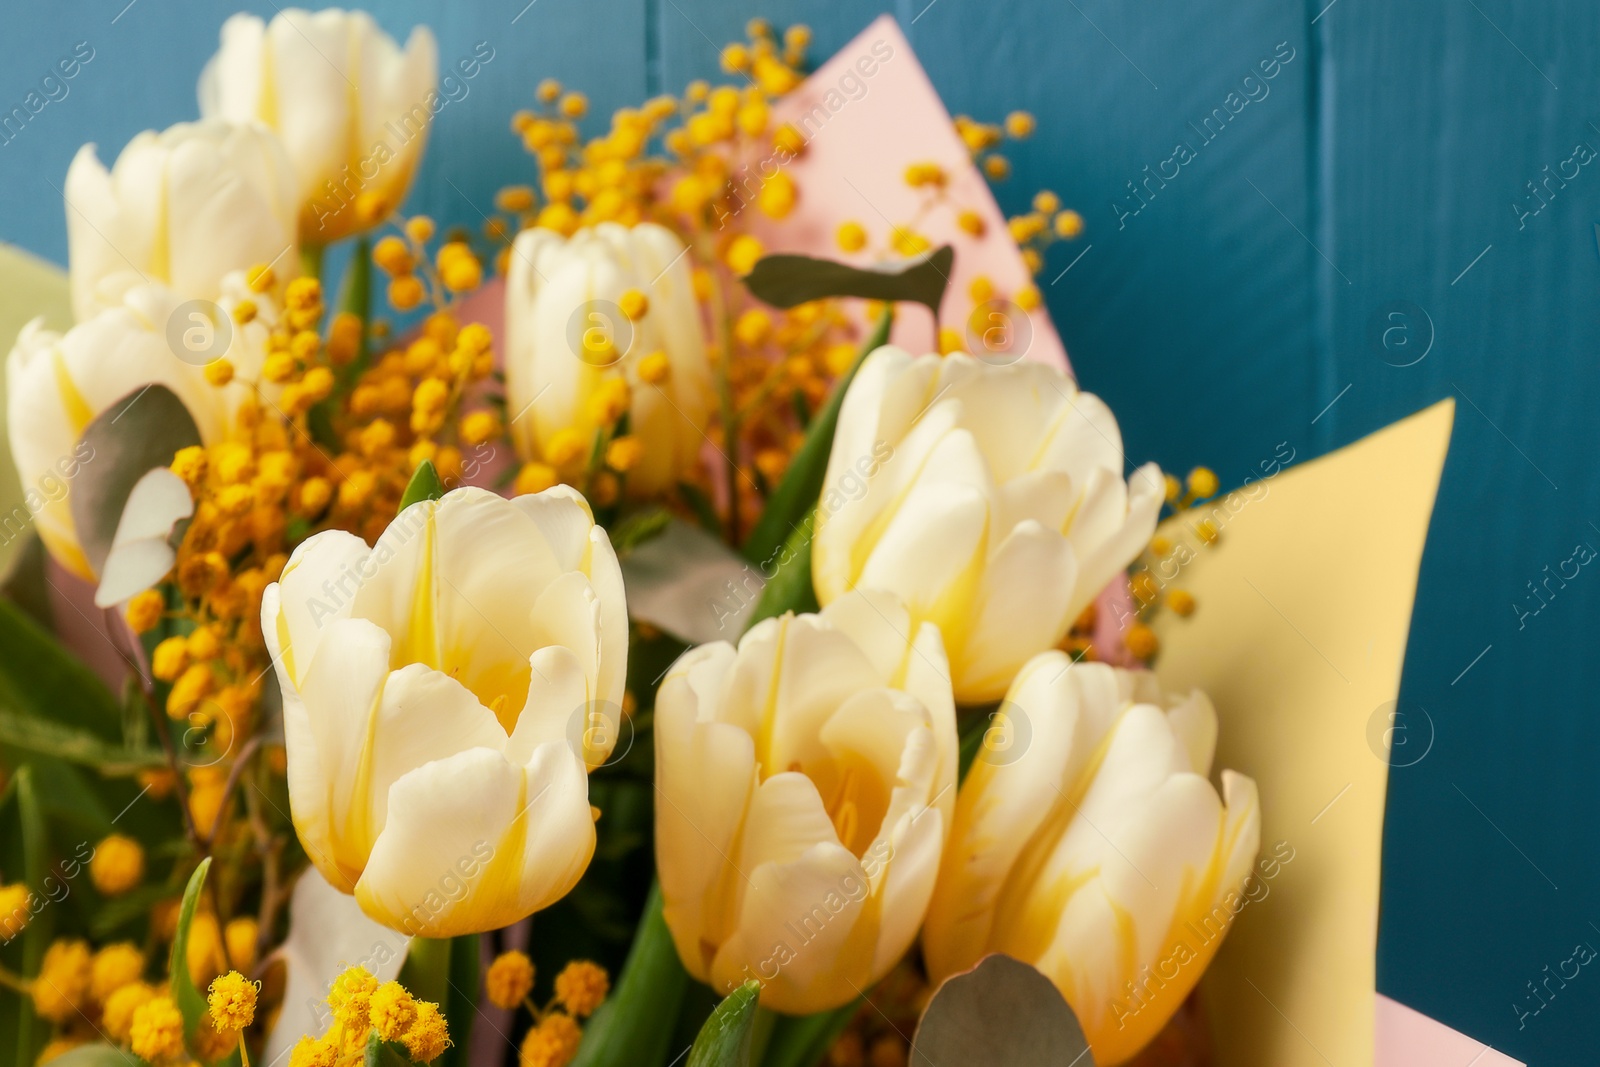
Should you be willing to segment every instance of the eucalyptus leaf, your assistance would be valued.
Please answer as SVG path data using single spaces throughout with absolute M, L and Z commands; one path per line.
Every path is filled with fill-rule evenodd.
M 752 979 L 729 994 L 714 1010 L 701 1029 L 689 1053 L 687 1067 L 749 1067 L 752 1033 L 757 1014 L 760 983 Z
M 193 418 L 177 395 L 163 385 L 151 384 L 117 401 L 90 422 L 80 440 L 91 449 L 92 459 L 84 463 L 72 484 L 68 501 L 79 542 L 94 572 L 100 574 L 131 492 L 148 471 L 170 465 L 177 450 L 202 443 Z
M 212 860 L 209 856 L 201 861 L 189 879 L 182 901 L 177 928 L 173 941 L 170 962 L 170 984 L 172 995 L 183 1017 L 185 1035 L 192 1038 L 207 1009 L 206 1001 L 192 980 L 187 963 L 187 949 L 190 930 Z
M 131 775 L 141 770 L 165 765 L 165 757 L 158 748 L 134 749 L 108 743 L 83 730 L 58 721 L 27 716 L 0 708 L 0 744 L 30 752 L 53 756 L 78 764 L 90 766 L 109 776 Z
M 851 367 L 836 382 L 827 401 L 808 425 L 806 436 L 794 455 L 780 483 L 767 500 L 760 516 L 741 548 L 746 558 L 765 567 L 775 552 L 782 546 L 805 515 L 816 507 L 821 494 L 843 399 L 861 364 L 868 355 L 887 342 L 894 312 L 886 309 L 871 333 L 863 342 Z
M 443 484 L 433 463 L 426 459 L 421 462 L 412 476 L 402 496 L 399 507 L 402 511 L 413 504 L 425 500 L 439 500 L 444 494 Z
M 692 644 L 735 639 L 744 627 L 743 621 L 757 602 L 764 581 L 761 574 L 720 540 L 696 526 L 672 518 L 656 536 L 633 549 L 620 559 L 630 615 Z
M 782 253 L 762 257 L 742 282 L 755 297 L 780 308 L 790 308 L 806 302 L 831 297 L 850 297 L 893 302 L 901 301 L 922 304 L 936 316 L 953 268 L 954 249 L 946 244 L 933 251 L 888 266 L 863 268 L 805 255 Z
M 950 977 L 935 991 L 922 1016 L 912 1043 L 910 1060 L 928 1067 L 965 1067 L 977 1063 L 989 1067 L 1094 1067 L 1087 1042 L 1072 1011 L 1052 982 L 1032 966 L 1007 956 L 996 954 L 983 958 L 973 969 Z
M 107 608 L 120 604 L 136 594 L 161 582 L 176 561 L 177 531 L 179 524 L 194 514 L 194 502 L 187 483 L 169 468 L 159 467 L 147 471 L 134 486 L 126 501 L 108 552 L 99 571 L 101 579 L 94 598 L 96 607 Z

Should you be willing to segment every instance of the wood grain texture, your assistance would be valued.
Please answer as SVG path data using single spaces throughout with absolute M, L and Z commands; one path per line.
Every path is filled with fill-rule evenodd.
M 811 24 L 822 57 L 885 10 L 897 16 L 951 110 L 991 120 L 1020 107 L 1039 115 L 1038 135 L 1010 152 L 1017 173 L 997 191 L 1009 211 L 1046 186 L 1083 212 L 1089 227 L 1080 242 L 1053 250 L 1042 284 L 1082 381 L 1121 414 L 1128 458 L 1182 470 L 1204 461 L 1235 485 L 1287 447 L 1302 461 L 1453 393 L 1459 401 L 1457 431 L 1424 564 L 1401 702 L 1417 731 L 1433 730 L 1427 758 L 1392 772 L 1378 981 L 1382 991 L 1531 1062 L 1577 1062 L 1600 997 L 1600 976 L 1550 981 L 1542 1002 L 1530 998 L 1582 940 L 1600 946 L 1600 851 L 1591 783 L 1600 730 L 1592 713 L 1600 578 L 1551 579 L 1545 607 L 1531 593 L 1585 541 L 1600 548 L 1600 475 L 1595 474 L 1597 221 L 1600 217 L 1600 158 L 1558 177 L 1580 140 L 1600 149 L 1600 10 L 1579 0 L 1466 0 L 1138 3 L 1121 0 L 869 0 L 863 3 L 787 0 L 488 0 L 472 3 L 371 0 L 379 22 L 396 34 L 428 21 L 447 63 L 487 40 L 496 58 L 440 118 L 410 208 L 476 227 L 496 188 L 531 173 L 506 123 L 541 76 L 556 76 L 591 94 L 595 129 L 612 108 L 715 72 L 716 51 L 754 14 Z M 230 5 L 174 0 L 99 0 L 73 5 L 16 5 L 0 40 L 0 111 L 18 105 L 57 57 L 87 39 L 97 58 L 0 153 L 0 237 L 60 263 L 65 225 L 56 190 L 79 143 L 97 140 L 108 159 L 137 131 L 195 117 L 194 81 Z M 1283 43 L 1295 56 L 1211 139 L 1190 127 L 1256 89 L 1243 81 Z M 1184 141 L 1196 152 L 1174 177 L 1127 199 Z M 1525 186 L 1557 173 L 1537 200 Z
M 1600 36 L 1600 13 L 1591 5 L 1469 0 L 1387 5 L 1345 0 L 1319 23 L 1334 70 L 1328 205 L 1336 227 L 1332 253 L 1353 281 L 1332 305 L 1334 380 L 1352 389 L 1328 417 L 1336 443 L 1352 439 L 1438 396 L 1458 396 L 1456 432 L 1425 560 L 1401 699 L 1420 735 L 1432 721 L 1433 750 L 1418 764 L 1391 770 L 1378 985 L 1391 996 L 1531 1063 L 1589 1062 L 1594 1040 L 1583 1032 L 1600 1004 L 1600 983 L 1583 967 L 1575 979 L 1552 978 L 1580 942 L 1600 946 L 1593 906 L 1600 870 L 1591 782 L 1600 729 L 1589 711 L 1600 675 L 1590 653 L 1600 615 L 1600 584 L 1587 566 L 1533 595 L 1583 541 L 1599 548 L 1594 412 L 1600 391 L 1594 368 L 1600 159 L 1574 168 L 1535 199 L 1526 185 L 1558 170 L 1580 141 L 1600 149 L 1594 43 Z M 1395 299 L 1425 308 L 1435 335 L 1432 351 L 1413 367 L 1392 367 L 1368 336 L 1372 314 Z

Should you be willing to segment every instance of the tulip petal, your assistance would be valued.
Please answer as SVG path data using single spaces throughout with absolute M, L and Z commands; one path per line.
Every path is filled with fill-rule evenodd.
M 655 720 L 657 865 L 664 893 L 667 918 L 681 957 L 694 975 L 706 981 L 716 948 L 736 920 L 732 905 L 743 893 L 744 875 L 731 859 L 757 778 L 754 745 L 749 733 L 735 726 L 710 720 L 736 653 L 730 645 L 719 643 L 691 650 L 672 668 L 658 695 Z
M 540 747 L 526 766 L 513 765 L 498 750 L 472 749 L 418 766 L 393 783 L 388 798 L 388 820 L 356 888 L 356 898 L 368 916 L 417 936 L 439 938 L 506 926 L 558 900 L 576 884 L 594 850 L 594 831 L 582 764 L 564 745 L 552 743 Z
M 1189 769 L 1203 776 L 1209 774 L 1218 735 L 1218 721 L 1214 706 L 1205 693 L 1195 689 L 1186 697 L 1179 700 L 1170 707 L 1167 714 L 1169 723 L 1188 751 Z
M 1062 651 L 1040 653 L 1023 667 L 997 714 L 960 790 L 952 830 L 935 896 L 930 906 L 925 951 L 931 976 L 937 980 L 970 967 L 989 950 L 999 901 L 1022 854 L 1072 786 L 1069 771 L 1074 751 L 1095 745 L 1096 737 L 1088 737 L 1082 707 L 1076 696 L 1080 672 L 1110 671 L 1100 664 L 1073 664 Z
M 344 531 L 330 530 L 313 535 L 295 548 L 277 583 L 263 596 L 263 634 L 269 651 L 292 685 L 301 677 L 314 658 L 329 623 L 349 617 L 352 605 L 369 571 L 368 559 L 372 550 L 359 537 Z
M 751 870 L 736 932 L 719 948 L 712 970 L 712 987 L 724 991 L 755 977 L 765 978 L 760 1000 L 765 1007 L 791 1014 L 809 1014 L 846 1004 L 870 983 L 871 949 L 876 923 L 860 928 L 870 906 L 858 860 L 837 844 L 819 843 L 788 863 L 768 863 Z
M 941 440 L 860 572 L 859 587 L 892 590 L 906 602 L 914 617 L 935 621 L 953 648 L 967 629 L 970 589 L 982 576 L 991 531 L 981 463 L 964 432 L 956 431 Z
M 387 678 L 390 644 L 389 636 L 365 619 L 337 619 L 329 624 L 298 685 L 283 658 L 277 663 L 284 704 L 283 710 L 291 811 L 297 832 L 310 857 L 330 883 L 349 891 L 360 877 L 371 843 L 366 795 L 355 793 L 356 770 L 362 763 L 370 725 Z
M 933 896 L 949 819 L 937 806 L 928 807 L 919 798 L 914 810 L 904 811 L 863 859 L 865 871 L 879 901 L 876 914 L 880 923 L 871 967 L 874 974 L 884 973 L 903 957 L 921 928 Z M 899 803 L 891 803 L 891 811 L 899 807 Z
M 442 759 L 468 749 L 483 748 L 497 751 L 506 747 L 506 735 L 493 715 L 473 694 L 452 677 L 413 662 L 390 673 L 385 681 L 374 721 L 368 726 L 366 747 L 350 788 L 354 796 L 368 801 L 369 842 L 381 834 L 387 818 L 386 803 L 390 786 L 407 772 L 432 760 Z
M 1074 618 L 1097 594 L 1143 550 L 1153 535 L 1164 496 L 1164 482 L 1158 466 L 1149 463 L 1130 474 L 1126 485 L 1108 471 L 1097 472 L 1088 479 L 1086 491 L 1067 533 L 1079 560 L 1079 577 L 1067 612 Z
M 964 641 L 957 643 L 953 672 L 961 681 L 958 697 L 970 704 L 1000 699 L 1032 650 L 1054 646 L 1064 637 L 1074 618 L 1068 611 L 1078 575 L 1077 561 L 1071 545 L 1061 534 L 1030 519 L 1012 529 L 991 556 Z
M 862 689 L 882 684 L 864 655 L 846 635 L 821 623 L 817 616 L 785 617 L 768 621 L 751 630 L 740 642 L 741 652 L 729 686 L 727 708 L 748 716 L 737 723 L 752 732 L 764 775 L 772 775 L 798 765 L 808 765 L 827 757 L 818 735 L 821 726 L 850 695 Z
M 594 732 L 595 750 L 609 752 L 617 730 L 615 715 L 605 715 L 592 703 L 586 670 L 571 649 L 555 644 L 538 650 L 529 658 L 530 681 L 526 704 L 518 712 L 505 752 L 513 762 L 525 762 L 536 748 L 547 742 L 562 742 L 579 755 L 583 755 L 590 732 Z

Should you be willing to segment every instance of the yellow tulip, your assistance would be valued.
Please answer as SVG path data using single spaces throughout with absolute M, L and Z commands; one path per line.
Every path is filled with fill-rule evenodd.
M 585 772 L 610 754 L 619 724 L 627 649 L 627 621 L 620 571 L 609 540 L 576 492 L 560 487 L 509 501 L 479 488 L 463 488 L 402 511 L 373 548 L 348 533 L 328 530 L 303 542 L 262 600 L 262 627 L 282 685 L 292 821 L 309 857 L 332 885 L 354 895 L 368 917 L 411 935 L 441 937 L 500 928 L 552 903 L 571 889 L 589 863 L 595 840 Z
M 110 171 L 99 161 L 94 144 L 83 145 L 72 161 L 65 182 L 71 293 L 76 321 L 85 322 L 101 309 L 121 306 L 123 294 L 136 285 L 158 283 L 189 299 L 217 301 L 226 274 L 272 262 L 281 276 L 298 269 L 292 170 L 274 133 L 257 123 L 202 122 L 177 124 L 159 133 L 141 132 L 125 146 Z
M 882 593 L 842 598 L 820 614 L 770 618 L 748 631 L 736 649 L 725 641 L 698 647 L 677 661 L 660 689 L 656 710 L 656 847 L 665 918 L 687 970 L 723 994 L 751 978 L 762 982 L 761 1003 L 782 1013 L 812 1013 L 846 1004 L 884 975 L 910 947 L 925 914 L 954 802 L 957 750 L 953 706 L 939 634 L 930 624 L 913 627 L 904 609 Z
M 364 12 L 329 9 L 313 12 L 288 7 L 267 23 L 255 15 L 236 14 L 223 23 L 220 48 L 204 69 L 199 84 L 200 112 L 240 122 L 256 120 L 273 127 L 293 165 L 302 244 L 319 246 L 378 225 L 402 204 L 421 158 L 434 115 L 439 108 L 437 43 L 427 27 L 414 28 L 403 50 Z
M 1221 800 L 1208 778 L 1217 732 L 1215 712 L 1203 693 L 1164 698 L 1150 674 L 1072 661 L 1054 650 L 1029 660 L 1009 691 L 959 792 L 954 823 L 922 941 L 931 978 L 938 981 L 997 951 L 1030 962 L 1052 980 L 1077 1015 L 1098 1064 L 1113 1067 L 1128 1060 L 1158 1032 L 1197 982 L 1238 912 L 1259 845 L 1260 814 L 1254 781 L 1224 770 Z
M 996 366 L 960 353 L 916 358 L 888 346 L 868 356 L 843 401 L 817 521 L 813 573 L 817 596 L 825 606 L 852 588 L 883 588 L 908 604 L 915 619 L 935 621 L 944 637 L 958 702 L 983 703 L 998 699 L 1028 657 L 1057 645 L 1085 606 L 1143 550 L 1153 532 L 1165 489 L 1157 467 L 1148 464 L 1123 481 L 1124 457 L 1117 422 L 1106 405 L 1057 368 L 1033 361 Z
M 242 270 L 220 280 L 217 305 L 203 310 L 162 285 L 140 285 L 123 292 L 117 303 L 60 335 L 37 319 L 24 327 L 6 361 L 7 426 L 12 454 L 24 492 L 24 504 L 0 516 L 0 538 L 15 537 L 31 515 L 45 547 L 60 564 L 89 581 L 97 577 L 82 549 L 68 502 L 73 477 L 95 458 L 92 445 L 81 439 L 84 429 L 106 409 L 156 383 L 169 388 L 188 409 L 205 444 L 218 442 L 237 429 L 237 413 L 252 393 L 244 379 L 218 387 L 205 380 L 204 365 L 214 357 L 226 358 L 245 380 L 254 380 L 265 357 L 267 334 L 278 313 L 270 298 L 248 291 Z M 244 325 L 232 320 L 233 309 L 246 298 L 259 309 L 258 318 Z
M 567 237 L 540 227 L 519 234 L 510 256 L 505 301 L 506 329 L 505 366 L 512 433 L 525 459 L 544 461 L 564 470 L 583 467 L 597 430 L 628 414 L 628 433 L 642 444 L 640 458 L 626 472 L 626 492 L 632 496 L 652 496 L 671 488 L 700 462 L 710 404 L 711 378 L 699 306 L 694 296 L 689 257 L 680 241 L 661 225 L 604 223 Z

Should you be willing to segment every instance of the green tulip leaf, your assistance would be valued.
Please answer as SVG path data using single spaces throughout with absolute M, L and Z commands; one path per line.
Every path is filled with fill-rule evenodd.
M 36 531 L 31 531 L 24 539 L 0 577 L 0 596 L 14 603 L 31 619 L 46 630 L 54 629 L 53 610 L 51 605 L 48 572 L 48 555 Z
M 780 308 L 789 308 L 807 302 L 830 297 L 851 297 L 892 302 L 912 302 L 928 307 L 935 317 L 950 279 L 954 258 L 954 249 L 949 245 L 883 268 L 863 268 L 805 255 L 781 253 L 762 257 L 742 282 L 760 300 Z
M 937 989 L 927 1005 L 912 1042 L 910 1061 L 930 1067 L 961 1067 L 979 1062 L 987 1067 L 1094 1067 L 1086 1040 L 1074 1014 L 1052 982 L 1032 966 L 1002 954 L 986 956 L 973 969 L 950 977 Z
M 760 983 L 751 979 L 721 1001 L 702 1027 L 689 1053 L 686 1067 L 747 1067 L 750 1063 L 751 1040 L 757 1013 Z
M 444 488 L 434 464 L 429 460 L 423 460 L 413 474 L 402 496 L 399 507 L 402 511 L 413 504 L 425 500 L 439 500 L 444 494 Z
M 809 514 L 791 533 L 782 550 L 772 558 L 773 573 L 768 579 L 753 611 L 746 621 L 746 630 L 765 619 L 781 615 L 786 612 L 804 613 L 820 610 L 812 580 L 812 545 L 814 534 L 814 512 Z
M 7 953 L 6 963 L 26 976 L 37 975 L 57 918 L 43 889 L 52 872 L 49 865 L 49 843 L 34 767 L 20 767 L 6 792 L 0 815 L 0 861 L 31 888 L 36 904 L 43 903 L 20 935 L 18 949 Z M 15 1039 L 16 1063 L 31 1063 L 51 1033 L 51 1025 L 37 1017 L 30 997 L 17 995 L 0 1016 L 7 1024 L 8 1041 Z M 4 999 L 11 1000 L 9 992 Z
M 101 571 L 126 504 L 136 484 L 152 469 L 170 466 L 177 450 L 202 443 L 193 417 L 176 394 L 163 385 L 152 384 L 136 390 L 115 403 L 90 422 L 82 434 L 74 454 L 80 462 L 67 498 L 78 538 L 87 560 L 97 575 Z
M 0 646 L 7 654 L 0 658 L 0 708 L 28 717 L 83 729 L 108 742 L 117 742 L 121 736 L 121 709 L 115 697 L 94 672 L 12 603 L 0 599 Z
M 125 776 L 134 774 L 141 770 L 165 765 L 165 757 L 158 748 L 134 749 L 108 743 L 81 729 L 59 722 L 22 715 L 0 708 L 0 744 L 30 752 L 53 756 L 75 763 L 94 767 L 106 776 Z
M 584 1028 L 583 1040 L 571 1067 L 666 1067 L 671 1040 L 689 981 L 663 916 L 661 891 L 658 884 L 652 886 L 634 941 L 613 991 Z
M 170 984 L 173 998 L 182 1014 L 186 1036 L 192 1038 L 207 1009 L 207 1002 L 192 980 L 187 963 L 187 952 L 190 930 L 200 899 L 208 871 L 212 862 L 209 856 L 200 862 L 190 878 L 183 896 L 170 959 Z

